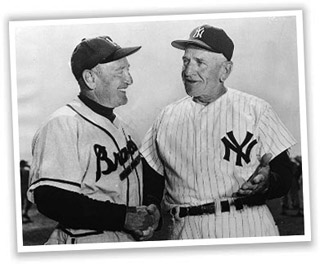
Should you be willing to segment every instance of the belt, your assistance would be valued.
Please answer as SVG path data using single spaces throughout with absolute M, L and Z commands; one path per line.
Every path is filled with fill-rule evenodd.
M 68 230 L 60 224 L 58 224 L 56 228 L 59 229 L 71 237 L 77 238 L 78 237 L 84 237 L 94 235 L 98 235 L 103 233 L 103 231 L 98 230 L 94 230 L 86 232 L 80 233 L 75 234 Z
M 221 200 L 223 201 L 209 203 L 197 206 L 185 207 L 174 207 L 170 210 L 170 214 L 182 218 L 186 216 L 194 216 L 208 214 L 212 214 L 216 213 L 217 207 L 217 203 L 220 203 L 221 211 L 221 213 L 226 212 L 230 212 L 230 206 L 234 206 L 236 210 L 242 210 L 244 206 L 245 205 L 250 207 L 253 206 L 261 205 L 265 204 L 266 199 L 263 197 L 257 196 L 259 197 L 247 197 L 235 198 L 229 201 L 230 200 Z

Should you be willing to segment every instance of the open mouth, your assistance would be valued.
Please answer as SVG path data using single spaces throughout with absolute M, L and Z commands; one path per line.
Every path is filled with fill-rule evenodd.
M 126 92 L 127 87 L 122 87 L 124 88 L 118 88 L 118 90 L 122 92 Z

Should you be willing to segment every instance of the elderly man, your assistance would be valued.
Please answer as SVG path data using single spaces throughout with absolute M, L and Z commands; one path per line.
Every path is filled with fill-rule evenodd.
M 149 239 L 152 235 L 153 231 L 157 226 L 160 215 L 156 205 L 142 206 L 142 167 L 141 156 L 130 129 L 112 110 L 117 107 L 127 103 L 126 89 L 133 83 L 129 70 L 128 56 L 138 51 L 141 47 L 122 48 L 106 35 L 94 38 L 84 39 L 76 47 L 71 58 L 72 71 L 80 87 L 80 93 L 78 97 L 52 114 L 36 133 L 33 140 L 33 159 L 31 167 L 31 181 L 28 192 L 29 199 L 35 203 L 41 213 L 55 220 L 59 223 L 46 244 L 59 244 L 117 242 Z
M 182 73 L 182 79 L 188 96 L 165 107 L 147 133 L 142 145 L 141 152 L 149 165 L 148 181 L 158 183 L 165 182 L 164 203 L 172 215 L 170 239 L 189 239 L 235 237 L 274 236 L 279 234 L 271 214 L 265 202 L 269 199 L 281 196 L 288 191 L 292 177 L 287 150 L 296 142 L 267 102 L 256 97 L 225 86 L 225 82 L 231 72 L 233 66 L 232 57 L 234 49 L 234 43 L 223 29 L 206 25 L 193 29 L 188 40 L 177 40 L 172 42 L 173 47 L 184 50 Z M 158 200 L 162 191 L 157 190 Z

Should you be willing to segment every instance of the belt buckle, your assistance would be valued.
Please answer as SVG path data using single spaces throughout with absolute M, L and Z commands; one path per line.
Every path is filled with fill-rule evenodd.
M 174 219 L 178 221 L 180 221 L 183 219 L 179 216 L 180 212 L 180 207 L 178 206 L 176 206 L 170 209 L 170 213 L 173 218 Z

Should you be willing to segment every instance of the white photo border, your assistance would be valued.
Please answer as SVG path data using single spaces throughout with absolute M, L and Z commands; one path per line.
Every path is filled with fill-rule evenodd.
M 148 248 L 163 247 L 216 245 L 237 244 L 267 243 L 294 242 L 311 241 L 311 228 L 309 195 L 309 178 L 308 155 L 307 124 L 306 102 L 305 79 L 304 50 L 303 17 L 303 12 L 300 10 L 291 10 L 289 11 L 271 11 L 210 14 L 174 15 L 152 16 L 137 16 L 121 17 L 101 18 L 69 19 L 14 21 L 9 22 L 10 51 L 11 73 L 12 105 L 13 134 L 13 138 L 15 177 L 16 219 L 17 237 L 17 242 L 18 252 L 37 252 L 58 251 L 81 250 L 106 249 Z M 32 26 L 71 25 L 111 23 L 138 22 L 147 23 L 153 21 L 177 21 L 181 20 L 226 19 L 270 17 L 286 17 L 289 16 L 295 17 L 296 21 L 297 49 L 298 53 L 300 120 L 301 144 L 301 154 L 304 160 L 303 165 L 303 175 L 304 213 L 305 235 L 291 236 L 244 238 L 208 239 L 194 240 L 172 241 L 161 241 L 129 242 L 89 244 L 41 246 L 24 246 L 23 241 L 22 222 L 20 210 L 21 206 L 20 201 L 19 182 L 20 184 L 19 165 L 20 155 L 18 105 L 17 96 L 18 92 L 17 81 L 16 54 L 15 38 L 19 28 Z

